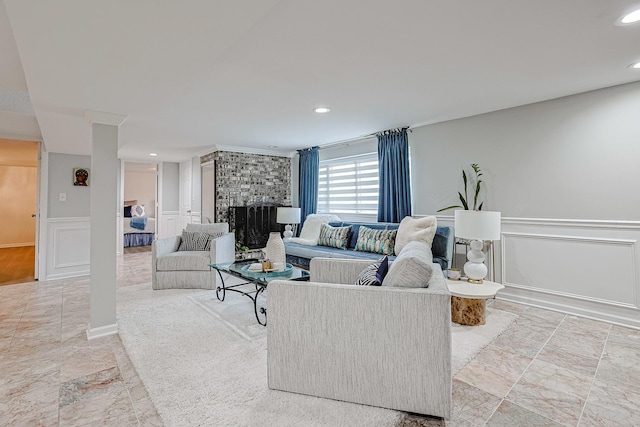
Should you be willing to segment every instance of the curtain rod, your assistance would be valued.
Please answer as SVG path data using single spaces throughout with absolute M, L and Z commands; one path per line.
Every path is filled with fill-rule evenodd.
M 343 145 L 349 145 L 350 143 L 357 142 L 373 138 L 378 136 L 376 135 L 382 134 L 389 131 L 399 131 L 405 129 L 412 133 L 412 128 L 407 126 L 408 127 L 395 128 L 383 131 L 376 132 L 356 137 L 335 142 L 325 145 L 319 146 L 319 150 L 337 147 Z

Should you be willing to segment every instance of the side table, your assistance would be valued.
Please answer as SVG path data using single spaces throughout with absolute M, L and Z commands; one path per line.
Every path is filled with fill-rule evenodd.
M 451 280 L 447 279 L 447 283 L 449 290 L 452 295 L 451 306 L 452 321 L 461 325 L 476 326 L 485 324 L 486 299 L 495 297 L 496 293 L 505 287 L 504 285 L 494 282 L 486 280 L 481 284 L 470 283 L 465 280 Z

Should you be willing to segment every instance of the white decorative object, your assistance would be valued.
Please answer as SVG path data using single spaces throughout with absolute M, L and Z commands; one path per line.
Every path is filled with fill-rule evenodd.
M 487 274 L 487 266 L 484 264 L 485 256 L 483 252 L 483 241 L 487 240 L 491 241 L 500 239 L 501 212 L 481 211 L 455 210 L 455 236 L 458 237 L 472 240 L 470 244 L 471 249 L 467 254 L 468 261 L 464 266 L 464 271 L 469 282 L 478 283 L 482 283 Z
M 429 216 L 418 218 L 414 218 L 410 216 L 406 216 L 400 223 L 398 229 L 396 237 L 394 249 L 395 255 L 399 255 L 406 244 L 412 241 L 421 241 L 425 243 L 431 248 L 437 227 L 437 220 L 435 216 Z
M 286 263 L 286 259 L 284 243 L 281 237 L 279 232 L 271 232 L 265 249 L 267 259 L 273 263 L 275 262 L 284 264 Z
M 300 208 L 284 207 L 277 207 L 277 223 L 282 224 L 286 224 L 284 233 L 283 234 L 284 240 L 287 241 L 293 237 L 292 224 L 298 224 L 300 221 L 300 214 L 301 210 Z
M 311 246 L 317 246 L 318 240 L 322 224 L 334 221 L 341 221 L 338 216 L 331 214 L 309 214 L 306 218 L 302 227 L 302 229 L 298 238 L 292 238 L 291 241 L 299 244 Z

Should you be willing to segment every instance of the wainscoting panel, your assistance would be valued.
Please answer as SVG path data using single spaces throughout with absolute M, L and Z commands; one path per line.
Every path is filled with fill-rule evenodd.
M 502 218 L 502 238 L 499 245 L 500 280 L 506 287 L 496 298 L 514 301 L 640 329 L 640 253 L 637 248 L 640 237 L 640 223 L 636 222 Z
M 640 251 L 637 246 L 640 239 L 640 221 L 574 220 L 570 219 L 513 218 L 502 217 L 502 239 L 495 244 L 497 282 L 505 284 L 505 289 L 499 292 L 495 298 L 567 313 L 640 329 Z M 443 215 L 437 217 L 439 225 L 454 225 L 453 216 Z M 458 261 L 465 258 L 464 254 L 459 254 Z
M 162 222 L 160 225 L 160 229 L 157 238 L 162 238 L 180 235 L 182 228 L 180 222 L 180 216 L 178 211 L 162 211 Z
M 79 276 L 89 274 L 90 264 L 90 259 L 89 255 L 90 247 L 90 218 L 81 217 L 83 218 L 53 218 L 47 220 L 47 258 L 46 280 L 58 279 L 62 278 Z
M 608 303 L 624 305 L 635 308 L 635 289 L 639 288 L 636 281 L 635 240 L 606 239 L 521 233 L 502 233 L 503 259 L 503 283 L 507 285 L 534 288 L 541 292 L 556 293 L 580 299 L 593 299 Z

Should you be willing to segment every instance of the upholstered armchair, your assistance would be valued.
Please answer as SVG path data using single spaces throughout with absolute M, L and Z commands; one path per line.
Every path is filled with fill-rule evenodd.
M 382 286 L 354 286 L 357 276 L 370 264 L 370 260 L 322 258 L 311 259 L 311 282 L 271 281 L 267 291 L 268 335 L 268 387 L 274 389 L 339 400 L 449 418 L 452 410 L 451 347 L 451 322 L 450 295 L 440 264 L 432 264 L 432 274 L 427 287 L 398 287 L 409 275 L 408 263 L 398 264 L 394 278 L 390 278 L 392 266 Z M 401 263 L 406 247 L 393 263 Z M 418 285 L 410 276 L 409 286 Z M 431 263 L 431 253 L 423 257 Z M 396 281 L 387 285 L 387 279 Z
M 179 250 L 182 237 L 180 236 L 158 239 L 152 243 L 152 289 L 161 289 L 189 288 L 204 289 L 215 289 L 217 276 L 207 264 L 233 262 L 235 258 L 235 235 L 229 232 L 229 223 L 215 223 L 213 224 L 188 224 L 185 231 L 190 232 L 202 232 L 214 235 L 223 233 L 222 235 L 211 240 L 210 250 L 194 251 Z

